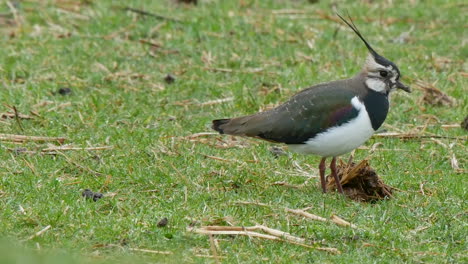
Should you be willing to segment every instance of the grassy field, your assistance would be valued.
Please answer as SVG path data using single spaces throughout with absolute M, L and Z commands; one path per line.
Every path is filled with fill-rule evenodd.
M 332 4 L 328 1 L 285 0 L 199 1 L 198 5 L 181 5 L 169 0 L 102 1 L 27 0 L 0 2 L 0 133 L 7 134 L 66 138 L 49 141 L 15 140 L 0 136 L 0 245 L 0 263 L 45 263 L 122 262 L 207 263 L 463 263 L 468 261 L 467 241 L 467 132 L 457 127 L 468 114 L 466 4 L 443 1 L 338 1 Z M 279 104 L 301 89 L 322 82 L 350 77 L 359 71 L 366 55 L 366 49 L 360 40 L 336 18 L 335 10 L 349 14 L 377 51 L 397 64 L 414 93 L 397 92 L 392 95 L 390 113 L 383 128 L 388 132 L 413 133 L 427 137 L 404 140 L 396 137 L 374 137 L 354 153 L 356 161 L 369 157 L 371 165 L 386 183 L 398 189 L 392 199 L 370 204 L 355 202 L 333 193 L 321 194 L 317 177 L 319 157 L 290 154 L 276 158 L 270 151 L 271 144 L 254 140 L 210 134 L 210 120 L 247 114 Z M 233 235 L 208 236 L 191 232 L 187 228 L 213 225 L 253 226 L 257 223 L 304 239 L 307 247 L 288 242 Z M 334 214 L 357 226 L 353 228 L 309 219 L 286 212 L 285 208 L 300 209 L 328 219 Z M 426 96 L 423 88 L 431 85 L 453 98 L 453 103 L 438 104 Z M 84 188 L 103 193 L 104 197 L 96 201 L 82 198 Z M 160 16 L 140 15 L 123 7 L 137 8 Z M 325 247 L 339 250 L 338 254 L 320 250 Z M 305 186 L 292 188 L 278 182 Z M 162 218 L 168 218 L 167 225 L 159 224 Z

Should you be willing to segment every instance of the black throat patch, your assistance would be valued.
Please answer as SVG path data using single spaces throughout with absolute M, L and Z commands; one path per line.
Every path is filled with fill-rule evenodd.
M 389 103 L 387 95 L 372 90 L 370 88 L 368 92 L 363 99 L 365 106 L 371 121 L 372 126 L 375 131 L 380 127 L 385 120 L 389 109 Z

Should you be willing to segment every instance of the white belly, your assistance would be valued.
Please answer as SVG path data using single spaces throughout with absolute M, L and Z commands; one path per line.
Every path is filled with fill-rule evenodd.
M 288 146 L 292 151 L 304 154 L 313 154 L 325 157 L 335 157 L 347 153 L 360 146 L 371 137 L 374 133 L 371 122 L 364 104 L 360 102 L 358 98 L 354 97 L 351 101 L 353 105 L 359 112 L 357 117 L 351 121 L 340 126 L 331 128 L 324 132 L 316 135 L 314 139 L 309 139 L 305 144 L 292 144 Z

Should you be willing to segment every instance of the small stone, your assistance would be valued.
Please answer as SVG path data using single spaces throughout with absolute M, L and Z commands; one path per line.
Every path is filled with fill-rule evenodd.
M 17 155 L 27 152 L 28 150 L 29 149 L 25 148 L 19 147 L 21 148 L 17 148 L 13 149 L 13 153 L 16 155 Z
M 62 87 L 58 89 L 57 92 L 59 94 L 65 96 L 63 95 L 67 95 L 71 94 L 72 91 L 71 88 L 67 87 Z
M 167 74 L 164 79 L 165 82 L 169 84 L 171 84 L 175 82 L 175 77 L 173 75 L 169 74 Z
M 163 227 L 167 226 L 168 222 L 168 220 L 166 217 L 162 219 L 158 222 L 157 226 L 159 227 Z
M 82 192 L 82 196 L 88 199 L 89 199 L 93 198 L 94 194 L 95 193 L 90 190 L 91 189 L 86 189 Z
M 93 197 L 93 201 L 95 201 L 95 202 L 100 199 L 103 198 L 103 194 L 101 193 L 95 192 L 97 193 L 94 193 Z
M 95 202 L 100 199 L 103 198 L 103 194 L 98 192 L 94 192 L 89 189 L 86 189 L 82 192 L 82 196 L 86 198 L 87 199 L 93 199 Z

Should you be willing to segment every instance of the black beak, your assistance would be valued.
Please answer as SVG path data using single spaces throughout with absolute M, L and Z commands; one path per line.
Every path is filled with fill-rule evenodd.
M 395 86 L 396 84 L 396 88 L 404 90 L 406 92 L 411 93 L 411 91 L 410 87 L 402 83 L 398 80 L 397 79 Z

